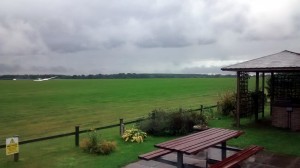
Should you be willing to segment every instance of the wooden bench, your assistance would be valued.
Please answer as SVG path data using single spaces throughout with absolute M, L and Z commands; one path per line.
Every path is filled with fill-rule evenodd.
M 148 160 L 154 159 L 160 157 L 160 156 L 168 154 L 172 152 L 173 151 L 163 149 L 160 149 L 144 154 L 138 156 L 139 159 Z
M 232 168 L 237 167 L 239 163 L 245 160 L 255 154 L 264 149 L 263 148 L 263 147 L 253 145 L 229 157 L 209 167 L 212 168 Z

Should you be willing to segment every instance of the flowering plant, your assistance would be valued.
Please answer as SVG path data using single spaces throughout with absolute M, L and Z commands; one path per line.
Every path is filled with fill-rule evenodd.
M 144 132 L 139 129 L 132 127 L 134 128 L 128 129 L 127 128 L 122 136 L 122 138 L 126 141 L 130 140 L 132 142 L 142 143 L 147 136 L 147 133 Z

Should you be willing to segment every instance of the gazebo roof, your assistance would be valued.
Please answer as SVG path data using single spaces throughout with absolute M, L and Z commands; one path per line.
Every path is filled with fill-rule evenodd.
M 284 51 L 270 55 L 247 61 L 239 63 L 229 66 L 221 68 L 221 70 L 226 71 L 236 71 L 255 72 L 275 72 L 280 71 L 278 72 L 285 71 L 300 71 L 300 53 L 293 52 L 286 50 L 284 50 Z

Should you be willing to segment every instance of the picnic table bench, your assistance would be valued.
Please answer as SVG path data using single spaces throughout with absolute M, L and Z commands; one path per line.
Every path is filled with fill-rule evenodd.
M 264 149 L 263 148 L 263 147 L 252 145 L 254 146 L 251 146 L 234 154 L 231 156 L 217 163 L 209 167 L 211 168 L 233 168 L 238 166 L 238 164 L 255 154 Z
M 172 152 L 171 150 L 159 149 L 154 151 L 141 155 L 138 156 L 139 159 L 147 160 L 151 160 L 159 157 L 170 153 Z
M 177 168 L 183 168 L 183 154 L 187 154 L 189 155 L 198 153 L 198 152 L 221 143 L 221 148 L 222 160 L 226 160 L 226 141 L 230 139 L 238 137 L 244 133 L 243 131 L 233 130 L 218 128 L 211 128 L 204 131 L 199 132 L 195 133 L 182 137 L 155 145 L 155 147 L 160 148 L 160 149 L 144 154 L 139 156 L 140 159 L 148 160 L 155 159 L 159 157 L 173 152 L 177 152 Z M 240 156 L 231 160 L 235 161 L 239 160 L 241 157 L 245 157 L 248 153 L 249 154 L 253 152 L 246 152 L 246 154 Z

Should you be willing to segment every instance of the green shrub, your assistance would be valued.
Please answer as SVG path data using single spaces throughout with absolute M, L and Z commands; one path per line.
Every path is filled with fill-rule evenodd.
M 123 135 L 122 134 L 122 138 L 126 141 L 130 141 L 129 140 L 132 142 L 142 143 L 147 136 L 147 134 L 139 129 L 135 128 L 130 128 L 132 129 L 126 129 Z
M 168 134 L 169 126 L 169 117 L 166 111 L 161 109 L 156 109 L 149 113 L 148 119 L 138 123 L 138 128 L 147 133 L 153 135 L 164 135 Z
M 116 143 L 114 142 L 103 140 L 99 137 L 101 136 L 96 133 L 96 130 L 91 129 L 91 130 L 88 134 L 88 138 L 83 138 L 80 142 L 80 148 L 84 151 L 89 153 L 100 154 L 104 154 L 106 155 L 112 152 L 116 149 Z
M 190 110 L 187 110 L 179 109 L 179 111 L 176 111 L 169 114 L 170 122 L 170 126 L 169 131 L 171 134 L 172 135 L 183 135 L 189 133 L 193 131 L 193 126 L 198 125 L 207 125 L 207 117 L 204 115 L 198 112 L 190 112 Z
M 245 100 L 247 101 L 242 101 L 241 100 L 240 105 L 243 109 L 244 110 L 240 111 L 240 117 L 250 117 L 254 114 L 256 109 L 258 108 L 262 108 L 263 106 L 262 107 L 263 102 L 266 102 L 266 95 L 264 101 L 262 95 L 263 95 L 262 91 L 257 92 L 253 91 L 249 91 L 243 96 L 247 96 L 249 98 Z M 236 97 L 236 93 L 232 92 L 226 92 L 225 94 L 221 96 L 219 102 L 221 107 L 221 111 L 222 115 L 236 115 L 236 104 L 237 106 Z M 258 107 L 256 107 L 256 101 L 258 98 Z
M 219 102 L 221 107 L 221 111 L 222 115 L 231 115 L 235 113 L 236 109 L 236 93 L 232 92 L 226 92 L 226 93 L 220 96 L 220 98 Z
M 159 109 L 158 110 L 154 110 L 151 114 L 150 112 L 148 119 L 139 123 L 139 128 L 144 131 L 152 135 L 183 135 L 189 133 L 193 131 L 193 126 L 201 124 L 201 125 L 206 124 L 207 124 L 207 117 L 204 115 L 198 112 L 192 112 L 189 110 L 177 109 L 169 112 Z

